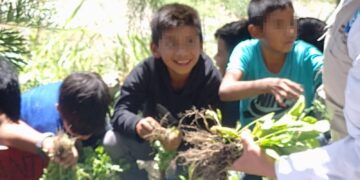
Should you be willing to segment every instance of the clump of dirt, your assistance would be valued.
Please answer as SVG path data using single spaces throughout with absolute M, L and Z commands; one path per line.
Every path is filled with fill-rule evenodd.
M 177 130 L 177 134 L 181 130 L 182 139 L 185 144 L 186 148 L 178 151 L 175 160 L 181 165 L 189 167 L 188 170 L 188 179 L 197 179 L 202 178 L 208 180 L 227 179 L 227 170 L 234 162 L 237 159 L 243 154 L 243 148 L 240 139 L 232 138 L 224 138 L 218 133 L 210 131 L 211 127 L 214 125 L 220 125 L 217 118 L 213 116 L 214 114 L 209 113 L 209 109 L 200 109 L 192 108 L 181 115 L 182 118 L 179 120 L 177 126 L 172 128 Z M 169 128 L 160 127 L 155 129 L 149 136 L 150 141 L 169 138 L 170 134 L 175 132 Z
M 228 141 L 228 142 L 218 135 L 209 132 L 204 130 L 197 129 L 196 131 L 184 131 L 184 139 L 187 143 L 191 145 L 192 147 L 184 151 L 180 151 L 176 157 L 179 162 L 183 165 L 191 167 L 189 174 L 189 179 L 197 179 L 201 177 L 208 180 L 217 179 L 226 179 L 226 174 L 227 168 L 231 166 L 235 160 L 242 156 L 243 148 L 240 140 Z
M 193 118 L 191 125 L 180 124 L 183 134 L 183 140 L 191 147 L 183 151 L 178 152 L 176 159 L 181 164 L 190 167 L 188 179 L 195 179 L 202 178 L 207 180 L 226 179 L 226 174 L 227 168 L 231 166 L 237 158 L 238 159 L 243 154 L 243 148 L 240 139 L 231 139 L 222 137 L 220 134 L 210 131 L 211 127 L 216 124 L 220 125 L 219 119 L 214 111 L 207 109 L 198 109 L 194 108 L 190 110 L 187 110 L 183 116 L 184 118 L 189 117 Z
M 54 146 L 54 151 L 51 153 L 50 158 L 51 160 L 64 158 L 63 157 L 67 154 L 64 153 L 70 152 L 75 145 L 75 139 L 69 137 L 65 132 L 61 131 L 57 133 L 56 137 L 55 135 Z

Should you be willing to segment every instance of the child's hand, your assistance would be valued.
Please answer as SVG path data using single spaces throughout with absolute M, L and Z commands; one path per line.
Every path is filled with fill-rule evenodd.
M 68 167 L 72 166 L 76 164 L 78 160 L 78 152 L 74 145 L 73 147 L 70 148 L 72 149 L 66 150 L 61 154 L 61 157 L 54 156 L 54 159 L 53 159 L 55 162 L 60 164 L 66 167 Z M 47 155 L 48 156 L 52 154 L 53 156 L 55 152 L 55 142 L 57 137 L 55 136 L 53 137 L 49 137 L 43 140 L 42 147 L 43 150 Z
M 139 136 L 144 139 L 146 139 L 146 136 L 152 132 L 156 127 L 161 127 L 161 126 L 158 121 L 157 121 L 151 117 L 147 117 L 142 119 L 136 124 L 136 131 Z
M 268 82 L 268 88 L 270 92 L 270 93 L 274 95 L 276 100 L 280 106 L 285 107 L 285 103 L 284 103 L 286 99 L 294 99 L 294 100 L 298 99 L 301 94 L 303 93 L 303 89 L 301 85 L 290 80 L 283 78 L 268 78 L 266 79 Z

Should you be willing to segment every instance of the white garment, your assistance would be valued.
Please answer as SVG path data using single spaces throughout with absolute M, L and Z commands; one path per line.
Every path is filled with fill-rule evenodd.
M 345 102 L 344 113 L 347 129 L 349 136 L 330 145 L 324 147 L 297 153 L 282 157 L 281 159 L 276 162 L 276 175 L 279 180 L 356 180 L 360 179 L 360 18 L 358 17 L 354 23 L 349 33 L 347 43 L 349 56 L 352 60 L 352 64 L 347 79 L 345 94 Z
M 348 53 L 347 38 L 349 33 L 348 30 L 348 23 L 360 5 L 360 0 L 343 0 L 339 5 L 334 14 L 330 17 L 328 22 L 329 26 L 326 36 L 325 42 L 324 59 L 323 80 L 324 88 L 326 95 L 326 101 L 327 109 L 330 114 L 332 139 L 337 140 L 348 135 L 343 111 L 345 100 L 345 93 L 346 81 L 348 74 L 353 62 Z

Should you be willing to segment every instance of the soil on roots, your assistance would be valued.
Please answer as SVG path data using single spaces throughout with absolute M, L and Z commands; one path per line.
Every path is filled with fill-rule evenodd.
M 207 180 L 226 179 L 226 174 L 227 168 L 231 166 L 235 160 L 241 157 L 243 150 L 242 143 L 238 140 L 231 141 L 225 142 L 227 141 L 217 135 L 204 130 L 197 129 L 196 131 L 184 131 L 184 139 L 187 143 L 191 145 L 192 147 L 185 151 L 178 152 L 177 160 L 182 164 L 193 168 L 189 174 L 189 179 L 195 179 L 202 178 Z

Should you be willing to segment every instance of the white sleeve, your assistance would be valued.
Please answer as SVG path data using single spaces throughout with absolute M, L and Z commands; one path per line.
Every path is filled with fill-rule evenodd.
M 348 38 L 348 52 L 353 62 L 352 66 L 349 72 L 345 94 L 345 104 L 344 113 L 348 130 L 350 136 L 344 139 L 324 147 L 293 154 L 282 157 L 276 162 L 276 175 L 279 180 L 343 180 L 347 180 L 360 179 L 360 98 L 360 17 L 358 17 L 352 26 Z
M 360 51 L 360 15 L 359 15 L 352 25 L 352 26 L 349 32 L 347 42 L 348 52 L 351 59 L 355 61 L 357 59 L 359 59 Z
M 293 154 L 286 156 L 281 157 L 276 163 L 276 175 L 278 180 L 352 180 L 359 179 L 360 175 L 360 171 L 359 164 L 360 166 L 359 149 L 360 145 L 358 140 L 351 137 L 347 137 L 330 145 L 324 147 Z
M 360 15 L 353 24 L 348 36 L 348 43 L 347 43 L 349 55 L 353 61 L 352 67 L 349 71 L 347 82 L 347 86 L 345 92 L 345 102 L 344 113 L 347 125 L 347 130 L 348 128 L 349 135 L 355 138 L 360 138 Z

